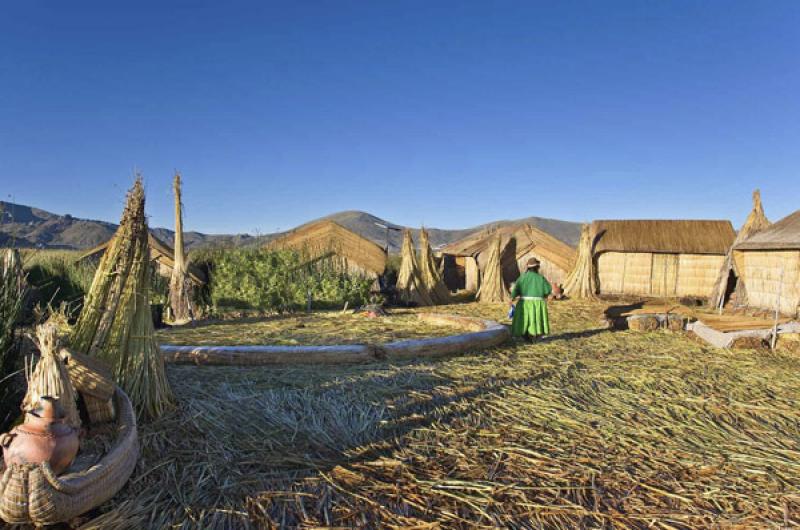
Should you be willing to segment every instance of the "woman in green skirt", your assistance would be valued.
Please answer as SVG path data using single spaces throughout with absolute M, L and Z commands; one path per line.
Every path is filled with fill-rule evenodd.
M 512 323 L 512 335 L 516 337 L 524 337 L 526 341 L 531 341 L 536 337 L 549 334 L 549 319 L 547 305 L 547 297 L 552 293 L 552 288 L 549 282 L 539 273 L 540 263 L 538 259 L 532 257 L 527 264 L 527 271 L 518 278 L 511 292 L 513 306 L 516 302 Z

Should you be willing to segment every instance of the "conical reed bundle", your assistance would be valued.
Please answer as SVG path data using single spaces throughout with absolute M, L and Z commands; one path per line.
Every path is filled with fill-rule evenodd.
M 503 245 L 499 234 L 496 234 L 489 243 L 488 248 L 489 255 L 483 273 L 480 287 L 477 294 L 477 300 L 484 303 L 491 303 L 506 302 L 510 301 L 510 294 L 505 285 L 502 268 L 501 258 Z
M 403 242 L 401 250 L 401 265 L 396 286 L 400 300 L 404 303 L 422 306 L 434 305 L 432 298 L 420 274 L 419 266 L 417 261 L 410 230 L 405 230 L 403 234 Z
M 435 304 L 448 304 L 451 300 L 450 294 L 436 265 L 430 244 L 427 231 L 423 228 L 419 231 L 420 237 L 420 251 L 419 268 L 422 281 L 429 293 L 432 300 Z

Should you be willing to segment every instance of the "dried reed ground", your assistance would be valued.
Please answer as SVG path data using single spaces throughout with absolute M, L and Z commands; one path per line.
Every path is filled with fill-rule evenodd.
M 159 342 L 180 345 L 262 345 L 266 344 L 287 345 L 315 345 L 375 342 L 379 343 L 400 340 L 449 335 L 455 333 L 452 327 L 421 322 L 413 313 L 407 310 L 396 309 L 387 317 L 369 318 L 362 315 L 337 311 L 285 316 L 277 316 L 230 321 L 220 321 L 196 326 L 186 325 L 171 329 L 160 330 L 157 335 Z
M 680 334 L 601 331 L 595 328 L 602 306 L 593 302 L 570 301 L 550 304 L 555 337 L 535 345 L 520 344 L 443 360 L 344 367 L 226 368 L 171 366 L 168 373 L 182 408 L 140 429 L 143 457 L 130 483 L 87 528 L 237 528 L 334 526 L 444 528 L 779 528 L 800 526 L 800 396 L 799 359 L 786 356 L 710 350 Z M 469 305 L 447 307 L 453 313 L 498 317 L 506 307 Z

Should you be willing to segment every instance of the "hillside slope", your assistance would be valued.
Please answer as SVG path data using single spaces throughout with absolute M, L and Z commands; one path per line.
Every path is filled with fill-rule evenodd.
M 0 201 L 0 246 L 12 244 L 21 247 L 76 249 L 87 249 L 107 241 L 116 229 L 116 225 L 108 222 L 75 218 L 70 215 L 59 215 L 33 207 Z M 519 220 L 504 220 L 463 229 L 448 229 L 428 228 L 432 246 L 437 247 L 445 245 L 479 231 L 516 222 L 527 222 L 538 227 L 570 245 L 577 245 L 580 233 L 580 224 L 547 218 L 531 217 Z M 320 219 L 330 219 L 384 247 L 386 243 L 387 233 L 380 225 L 402 229 L 403 227 L 362 211 L 343 211 L 326 216 Z M 195 232 L 186 232 L 184 238 L 188 249 L 213 245 L 236 246 L 255 246 L 281 234 L 270 234 L 256 237 L 247 234 L 225 235 L 212 235 Z M 389 252 L 399 252 L 401 240 L 401 231 L 389 230 Z M 174 241 L 174 231 L 164 228 L 151 228 L 155 236 L 169 244 Z M 419 231 L 415 228 L 413 232 L 416 239 Z

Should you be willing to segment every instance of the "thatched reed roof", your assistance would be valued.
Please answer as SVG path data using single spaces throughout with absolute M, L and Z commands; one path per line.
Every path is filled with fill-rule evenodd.
M 767 228 L 753 235 L 734 247 L 735 250 L 789 250 L 800 249 L 800 209 Z
M 378 275 L 383 274 L 386 266 L 386 254 L 383 249 L 373 242 L 352 231 L 330 220 L 323 220 L 304 225 L 279 237 L 267 243 L 266 248 L 273 249 L 290 249 L 307 253 L 311 258 L 331 253 L 344 258 L 360 268 Z
M 567 272 L 572 269 L 576 256 L 576 250 L 542 230 L 527 223 L 503 226 L 491 233 L 481 232 L 472 235 L 443 247 L 440 253 L 448 255 L 474 257 L 490 249 L 490 243 L 494 242 L 494 236 L 500 236 L 502 242 L 500 247 L 504 248 L 508 241 L 512 238 L 516 239 L 516 256 L 523 256 L 535 248 L 536 252 Z
M 174 249 L 151 233 L 148 233 L 148 242 L 150 250 L 150 257 L 151 261 L 155 261 L 171 270 L 174 268 Z M 78 260 L 82 260 L 97 257 L 104 253 L 113 239 L 113 237 L 107 241 L 86 251 Z M 199 269 L 190 263 L 187 268 L 187 272 L 194 283 L 198 285 L 206 284 L 206 279 L 205 274 Z
M 599 220 L 593 222 L 591 233 L 596 235 L 595 254 L 605 252 L 701 254 L 725 255 L 734 241 L 736 234 L 730 221 L 714 220 Z

